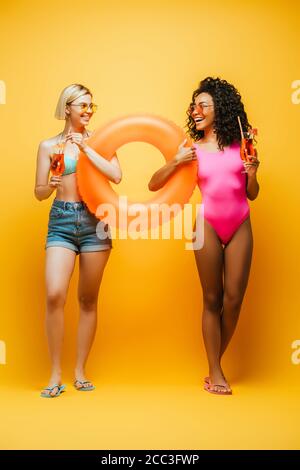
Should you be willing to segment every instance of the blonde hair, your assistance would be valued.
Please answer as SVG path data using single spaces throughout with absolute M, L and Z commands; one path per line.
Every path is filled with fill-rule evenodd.
M 91 91 L 86 87 L 80 84 L 73 84 L 64 88 L 59 98 L 56 108 L 55 114 L 55 118 L 61 120 L 66 119 L 66 115 L 65 111 L 66 109 L 66 105 L 70 103 L 79 97 L 88 94 L 92 96 Z

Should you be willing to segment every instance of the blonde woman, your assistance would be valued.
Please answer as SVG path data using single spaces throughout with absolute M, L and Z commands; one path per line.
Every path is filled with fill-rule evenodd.
M 74 385 L 77 390 L 90 391 L 96 387 L 85 376 L 85 365 L 95 336 L 97 321 L 97 304 L 99 288 L 105 267 L 112 247 L 109 227 L 98 219 L 90 212 L 81 198 L 77 188 L 76 175 L 76 168 L 79 152 L 84 152 L 94 165 L 112 182 L 120 183 L 122 175 L 116 154 L 109 162 L 86 144 L 86 139 L 92 134 L 86 128 L 97 107 L 92 101 L 92 92 L 83 85 L 73 84 L 63 90 L 58 101 L 55 118 L 66 121 L 62 132 L 55 136 L 41 142 L 38 149 L 35 188 L 35 196 L 40 201 L 47 199 L 56 191 L 50 212 L 46 245 L 46 329 L 52 366 L 51 375 L 48 385 L 41 393 L 42 397 L 51 398 L 59 396 L 65 387 L 61 380 L 61 354 L 63 338 L 64 308 L 70 279 L 74 269 L 76 255 L 79 255 L 79 272 L 78 299 L 80 311 L 77 341 L 77 356 L 74 374 Z M 65 169 L 62 176 L 49 176 L 53 147 L 64 141 Z

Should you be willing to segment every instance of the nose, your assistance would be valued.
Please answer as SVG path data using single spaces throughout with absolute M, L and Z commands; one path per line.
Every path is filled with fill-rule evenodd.
M 199 112 L 198 113 L 195 109 L 192 114 L 193 119 L 194 119 L 198 117 L 204 117 L 200 115 Z

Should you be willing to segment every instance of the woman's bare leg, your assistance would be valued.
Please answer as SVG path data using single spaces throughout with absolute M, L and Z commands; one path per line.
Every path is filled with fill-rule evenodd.
M 224 287 L 223 312 L 221 326 L 222 338 L 220 355 L 222 356 L 228 345 L 236 328 L 243 299 L 247 285 L 250 271 L 253 247 L 253 242 L 250 217 L 243 222 L 235 233 L 233 237 L 224 250 Z
M 212 383 L 227 386 L 227 383 L 223 375 L 220 363 L 221 339 L 221 315 L 223 300 L 223 263 L 224 257 L 222 245 L 214 230 L 206 220 L 204 222 L 204 245 L 202 249 L 194 251 L 197 266 L 203 292 L 203 308 L 202 327 L 203 335 L 209 366 L 209 375 Z M 224 391 L 222 388 L 215 386 L 216 391 Z
M 55 384 L 61 384 L 61 354 L 63 338 L 64 320 L 64 307 L 70 280 L 74 268 L 76 256 L 75 252 L 66 248 L 60 247 L 49 247 L 46 251 L 46 264 L 45 268 L 46 274 L 46 330 L 52 367 L 50 380 L 48 386 L 51 387 Z M 51 393 L 53 396 L 57 391 L 57 387 Z M 44 389 L 43 393 L 48 393 Z
M 83 253 L 80 254 L 80 271 L 78 291 L 78 297 L 80 308 L 80 315 L 78 328 L 77 349 L 77 358 L 75 370 L 75 379 L 81 381 L 86 381 L 85 372 L 85 365 L 95 336 L 97 324 L 97 312 L 98 294 L 104 270 L 110 254 L 110 249 L 102 251 Z M 83 386 L 89 386 L 90 382 Z

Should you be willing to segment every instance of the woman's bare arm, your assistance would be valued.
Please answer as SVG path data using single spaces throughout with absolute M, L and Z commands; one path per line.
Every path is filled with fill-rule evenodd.
M 36 198 L 41 201 L 48 198 L 53 192 L 61 183 L 61 177 L 52 177 L 49 183 L 50 162 L 49 153 L 50 149 L 49 142 L 45 141 L 42 141 L 39 146 L 37 155 L 37 159 L 36 172 L 34 193 Z
M 156 191 L 162 188 L 179 167 L 183 164 L 189 163 L 197 158 L 194 147 L 184 147 L 186 140 L 181 144 L 179 145 L 177 154 L 175 155 L 173 159 L 168 162 L 162 167 L 154 173 L 148 185 L 149 191 Z

